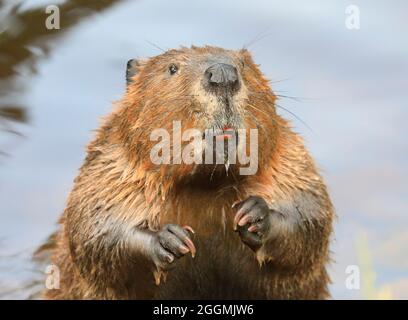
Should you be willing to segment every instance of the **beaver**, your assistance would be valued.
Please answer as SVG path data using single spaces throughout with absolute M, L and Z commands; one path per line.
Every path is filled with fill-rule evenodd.
M 300 136 L 292 131 L 290 123 L 276 113 L 276 96 L 247 49 L 231 50 L 210 46 L 192 47 L 169 50 L 157 56 L 143 60 L 132 60 L 128 63 L 126 92 L 100 126 L 93 141 L 88 145 L 86 158 L 76 178 L 52 245 L 52 263 L 60 269 L 60 285 L 58 289 L 44 290 L 44 297 L 48 299 L 324 299 L 329 297 L 328 285 L 330 281 L 326 268 L 330 260 L 329 248 L 334 212 L 326 187 Z M 222 130 L 214 136 L 217 141 L 227 142 L 232 135 L 224 130 L 258 130 L 257 171 L 250 174 L 241 174 L 243 163 L 186 163 L 179 161 L 157 163 L 150 157 L 157 142 L 151 139 L 151 132 L 159 127 L 173 133 L 175 121 L 180 121 L 182 130 L 197 128 L 203 132 L 208 129 Z M 186 148 L 186 141 L 178 146 L 171 140 L 171 150 Z

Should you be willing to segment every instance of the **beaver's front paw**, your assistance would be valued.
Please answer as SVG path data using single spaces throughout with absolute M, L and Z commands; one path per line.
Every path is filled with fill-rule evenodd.
M 186 226 L 184 227 L 174 224 L 166 224 L 162 229 L 157 232 L 153 239 L 152 252 L 152 258 L 158 270 L 162 271 L 166 271 L 172 268 L 175 264 L 175 260 L 180 258 L 189 252 L 191 252 L 192 257 L 194 257 L 196 250 L 194 243 L 192 242 L 190 233 L 194 233 L 191 227 Z
M 263 244 L 270 231 L 271 225 L 271 221 L 270 217 L 272 212 L 265 201 L 265 200 L 260 197 L 252 196 L 243 201 L 234 203 L 232 207 L 233 209 L 237 210 L 234 219 L 233 224 L 234 230 L 238 232 L 243 242 L 250 247 L 253 251 L 257 251 Z

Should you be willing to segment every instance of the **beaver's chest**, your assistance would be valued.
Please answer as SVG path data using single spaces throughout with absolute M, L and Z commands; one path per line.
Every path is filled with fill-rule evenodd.
M 266 298 L 265 277 L 260 273 L 260 268 L 253 254 L 250 249 L 241 244 L 237 234 L 235 240 L 229 237 L 225 238 L 221 233 L 209 238 L 202 238 L 198 235 L 194 238 L 197 249 L 197 253 L 194 259 L 188 255 L 181 258 L 177 263 L 173 270 L 169 271 L 166 281 L 158 286 L 156 298 L 169 299 L 262 299 Z
M 232 222 L 234 217 L 234 213 L 232 209 L 232 204 L 238 200 L 237 195 L 232 192 L 225 192 L 225 193 L 205 191 L 194 189 L 185 189 L 176 196 L 169 198 L 163 203 L 160 215 L 160 224 L 174 223 L 183 226 L 187 225 L 193 228 L 197 233 L 204 237 L 216 234 L 223 234 L 227 236 L 232 232 Z
M 193 205 L 189 208 L 182 207 L 169 213 L 161 223 L 175 223 L 182 226 L 187 225 L 191 226 L 195 231 L 192 239 L 197 249 L 195 259 L 188 254 L 180 259 L 174 269 L 169 272 L 166 282 L 158 287 L 157 297 L 167 299 L 220 299 L 265 298 L 264 278 L 261 274 L 259 265 L 251 249 L 241 242 L 239 235 L 232 228 L 233 211 L 225 205 L 216 206 L 217 200 L 200 207 Z

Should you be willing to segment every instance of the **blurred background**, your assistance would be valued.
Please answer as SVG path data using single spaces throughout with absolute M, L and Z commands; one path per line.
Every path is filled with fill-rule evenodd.
M 408 113 L 407 97 L 408 85 L 408 3 L 404 1 L 306 1 L 173 1 L 155 0 L 125 1 L 37 0 L 20 2 L 0 0 L 0 298 L 28 298 L 28 290 L 18 290 L 40 273 L 30 260 L 33 250 L 54 230 L 79 167 L 84 157 L 84 149 L 98 125 L 99 118 L 109 112 L 113 101 L 121 98 L 125 88 L 125 66 L 130 58 L 158 55 L 164 49 L 194 45 L 211 45 L 240 50 L 246 44 L 280 98 L 279 104 L 291 112 L 278 108 L 280 114 L 293 122 L 294 129 L 301 134 L 325 177 L 338 215 L 332 244 L 333 260 L 330 269 L 332 280 L 331 291 L 334 299 L 408 299 L 408 131 L 407 127 Z M 47 31 L 45 7 L 50 4 L 58 5 L 60 12 L 60 29 Z M 360 12 L 360 29 L 349 30 L 346 26 L 346 7 L 356 5 Z M 360 268 L 360 289 L 347 289 L 347 267 L 355 265 Z

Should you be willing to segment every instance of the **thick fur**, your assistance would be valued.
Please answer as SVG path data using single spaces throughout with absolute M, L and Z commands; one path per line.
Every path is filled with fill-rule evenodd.
M 268 84 L 246 50 L 232 51 L 211 47 L 198 48 L 194 47 L 170 51 L 142 62 L 125 95 L 99 129 L 95 139 L 89 144 L 85 161 L 77 177 L 61 220 L 53 251 L 52 262 L 61 269 L 61 289 L 44 291 L 44 297 L 50 299 L 136 299 L 140 298 L 223 299 L 321 299 L 329 297 L 327 286 L 330 281 L 325 267 L 329 261 L 329 241 L 332 230 L 333 209 L 325 185 L 300 137 L 291 130 L 288 122 L 276 114 L 274 105 L 275 97 Z M 227 176 L 225 166 L 199 165 L 154 165 L 150 160 L 149 154 L 154 142 L 149 141 L 149 133 L 156 128 L 167 128 L 170 132 L 172 120 L 181 120 L 183 128 L 201 128 L 221 126 L 223 117 L 229 117 L 236 125 L 259 129 L 259 169 L 255 175 L 238 176 L 237 166 L 231 166 Z M 156 286 L 153 275 L 155 267 L 145 255 L 130 255 L 129 242 L 135 230 L 149 230 L 153 233 L 166 223 L 192 226 L 196 233 L 192 238 L 197 248 L 196 258 L 187 255 L 178 260 L 176 266 Z M 231 226 L 235 212 L 231 207 L 235 201 L 245 199 L 250 196 L 261 196 L 271 209 L 281 212 L 282 216 L 273 223 L 274 237 L 267 238 L 263 246 L 254 252 L 242 242 Z M 219 56 L 225 57 L 238 67 L 243 87 L 235 98 L 230 116 L 223 114 L 202 91 L 198 80 L 201 74 L 200 63 Z M 172 62 L 180 65 L 180 74 L 171 77 L 165 72 Z

